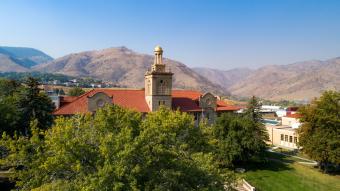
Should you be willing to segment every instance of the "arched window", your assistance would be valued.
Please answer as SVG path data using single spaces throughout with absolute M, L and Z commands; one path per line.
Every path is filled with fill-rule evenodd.
M 166 81 L 164 80 L 160 80 L 159 82 L 158 93 L 161 94 L 165 94 L 166 88 Z

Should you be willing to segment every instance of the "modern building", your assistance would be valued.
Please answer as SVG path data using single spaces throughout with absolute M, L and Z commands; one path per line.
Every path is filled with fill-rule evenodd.
M 297 142 L 298 144 L 298 138 L 297 129 L 293 128 L 290 126 L 284 125 L 276 126 L 270 125 L 266 125 L 266 128 L 268 132 L 269 136 L 269 144 L 279 147 L 289 149 L 298 149 Z
M 61 106 L 54 111 L 54 115 L 73 115 L 79 113 L 93 112 L 107 104 L 116 104 L 122 107 L 132 109 L 144 113 L 152 112 L 158 110 L 161 105 L 172 109 L 190 113 L 195 116 L 197 122 L 204 118 L 210 123 L 213 123 L 218 115 L 223 112 L 234 112 L 240 109 L 238 106 L 230 105 L 223 101 L 218 99 L 218 97 L 209 92 L 205 93 L 189 90 L 173 90 L 172 83 L 173 74 L 166 66 L 163 62 L 163 51 L 161 47 L 157 46 L 154 51 L 155 56 L 154 61 L 149 71 L 146 71 L 145 76 L 145 89 L 93 89 L 78 97 L 61 97 L 60 103 L 55 104 Z
M 293 114 L 289 114 L 283 117 L 282 117 L 280 125 L 272 125 L 268 123 L 266 124 L 266 128 L 268 132 L 270 140 L 269 144 L 276 146 L 285 148 L 290 149 L 298 149 L 297 142 L 298 144 L 298 135 L 297 131 L 301 124 L 300 121 L 301 114 L 295 113 Z

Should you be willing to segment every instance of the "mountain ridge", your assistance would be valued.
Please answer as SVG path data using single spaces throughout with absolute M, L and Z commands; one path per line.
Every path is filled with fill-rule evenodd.
M 184 64 L 175 60 L 164 58 L 164 63 L 171 69 L 174 74 L 174 88 L 198 90 L 204 92 L 209 91 L 221 95 L 229 95 L 230 93 L 235 96 L 246 97 L 253 95 L 266 99 L 277 100 L 283 99 L 290 100 L 296 100 L 311 99 L 320 95 L 322 91 L 331 89 L 340 90 L 340 57 L 336 57 L 328 60 L 312 60 L 283 65 L 269 65 L 261 67 L 257 69 L 241 68 L 236 68 L 229 70 L 222 70 L 202 67 L 190 68 Z M 31 58 L 28 62 L 23 57 L 33 58 L 29 51 L 17 52 L 16 55 L 10 52 L 17 48 L 5 47 L 0 47 L 0 71 L 6 72 L 11 71 L 22 72 L 37 71 L 51 73 L 58 73 L 78 77 L 91 77 L 115 83 L 121 87 L 140 88 L 144 88 L 144 73 L 149 70 L 153 61 L 153 56 L 136 52 L 123 46 L 97 50 L 93 50 L 76 53 L 72 53 L 56 59 L 44 63 L 30 64 L 34 66 L 24 66 L 29 62 L 33 62 Z
M 70 54 L 47 63 L 39 65 L 33 67 L 33 70 L 42 72 L 57 73 L 73 76 L 89 76 L 95 78 L 114 82 L 123 87 L 140 88 L 144 88 L 144 74 L 151 66 L 153 62 L 153 56 L 145 54 L 141 54 L 133 51 L 125 47 L 118 47 L 116 48 L 113 47 L 105 49 L 92 51 L 85 51 L 83 52 Z M 182 63 L 164 57 L 163 61 L 171 70 L 174 74 L 173 87 L 179 89 L 190 89 L 202 91 L 208 91 L 220 94 L 228 94 L 228 92 L 224 91 L 222 87 L 211 82 Z
M 28 71 L 32 66 L 39 65 L 39 64 L 53 60 L 53 58 L 41 51 L 33 48 L 23 47 L 16 47 L 0 46 L 0 55 L 2 55 L 0 61 L 0 70 L 3 71 L 9 72 L 14 71 Z
M 251 70 L 251 72 L 243 76 L 235 83 L 224 86 L 232 95 L 246 97 L 253 95 L 266 99 L 275 100 L 310 100 L 321 95 L 320 94 L 326 90 L 340 90 L 340 56 L 323 61 L 319 60 L 313 60 L 291 63 L 293 64 L 281 65 L 269 65 L 261 67 L 257 69 Z M 206 74 L 197 70 L 201 75 L 206 76 Z

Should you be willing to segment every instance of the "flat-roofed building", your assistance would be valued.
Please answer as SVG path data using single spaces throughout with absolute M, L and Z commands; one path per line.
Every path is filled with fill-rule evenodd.
M 298 149 L 297 142 L 298 144 L 298 139 L 297 128 L 292 128 L 291 126 L 283 125 L 278 126 L 270 125 L 267 124 L 266 127 L 267 130 L 269 135 L 269 140 L 270 138 L 269 144 L 280 147 L 290 149 Z

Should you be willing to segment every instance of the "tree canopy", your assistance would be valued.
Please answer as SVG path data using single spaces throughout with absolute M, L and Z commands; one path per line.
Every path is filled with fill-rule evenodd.
M 69 96 L 79 96 L 85 93 L 85 92 L 82 88 L 78 87 L 74 87 L 70 89 L 68 93 Z
M 208 149 L 208 141 L 199 128 L 194 126 L 193 117 L 188 114 L 163 108 L 156 112 L 150 113 L 143 119 L 142 114 L 112 105 L 108 105 L 102 109 L 98 110 L 94 115 L 76 115 L 69 118 L 59 117 L 51 129 L 44 131 L 37 129 L 37 119 L 31 123 L 32 134 L 30 138 L 19 136 L 12 137 L 4 135 L 0 143 L 2 147 L 6 148 L 6 152 L 2 153 L 3 159 L 1 163 L 17 167 L 12 169 L 19 189 L 26 190 L 147 190 L 222 190 L 225 185 L 230 186 L 233 181 L 233 176 L 228 170 L 219 168 L 214 159 L 214 153 Z M 21 165 L 24 168 L 16 168 Z
M 220 165 L 228 167 L 233 166 L 235 163 L 248 161 L 254 157 L 258 157 L 265 151 L 266 147 L 266 140 L 268 140 L 268 134 L 265 129 L 263 124 L 261 122 L 262 117 L 259 113 L 259 105 L 257 99 L 253 98 L 249 103 L 245 114 L 224 113 L 218 118 L 216 124 L 212 127 L 211 131 L 212 140 L 211 140 L 215 147 L 217 160 Z
M 54 105 L 50 99 L 45 93 L 40 91 L 39 86 L 38 88 L 39 82 L 34 78 L 29 78 L 25 81 L 25 85 L 21 85 L 18 81 L 4 79 L 0 79 L 0 133 L 5 132 L 12 135 L 16 132 L 20 134 L 29 135 L 29 127 L 30 121 L 37 119 L 39 128 L 44 129 L 50 127 L 53 121 L 52 113 L 54 109 Z
M 340 92 L 332 91 L 325 91 L 319 99 L 312 101 L 312 103 L 301 108 L 299 111 L 302 115 L 301 121 L 302 125 L 299 131 L 299 145 L 302 146 L 303 151 L 307 154 L 312 158 L 320 163 L 320 167 L 326 171 L 327 171 L 330 163 L 340 165 Z

